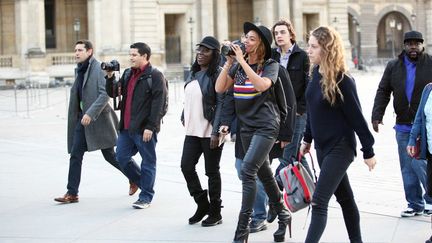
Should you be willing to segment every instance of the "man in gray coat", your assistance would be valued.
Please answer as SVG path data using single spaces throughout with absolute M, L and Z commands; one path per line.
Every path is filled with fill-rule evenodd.
M 101 150 L 105 160 L 123 173 L 118 164 L 115 153 L 113 148 L 116 143 L 118 119 L 114 111 L 108 103 L 109 99 L 105 89 L 105 79 L 99 63 L 93 56 L 93 50 L 92 43 L 87 40 L 77 41 L 75 48 L 75 57 L 77 64 L 75 71 L 75 81 L 71 89 L 68 116 L 68 153 L 70 153 L 70 160 L 67 189 L 67 193 L 63 196 L 54 199 L 55 201 L 63 203 L 73 203 L 78 202 L 78 189 L 80 181 L 83 156 L 86 151 L 90 151 Z M 130 181 L 130 186 L 129 194 L 133 195 L 139 187 Z

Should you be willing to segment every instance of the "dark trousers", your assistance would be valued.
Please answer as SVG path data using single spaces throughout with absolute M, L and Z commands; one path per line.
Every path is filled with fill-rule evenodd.
M 82 163 L 84 154 L 87 150 L 87 142 L 86 142 L 84 126 L 81 123 L 79 118 L 74 131 L 72 147 L 70 157 L 69 171 L 68 176 L 67 193 L 73 195 L 78 195 L 78 190 L 80 182 L 81 177 Z M 108 148 L 104 149 L 100 149 L 106 161 L 116 168 L 124 174 L 119 165 L 116 159 L 114 148 Z
M 242 178 L 242 204 L 240 214 L 250 218 L 255 200 L 257 188 L 256 185 L 256 180 L 257 176 L 262 183 L 271 203 L 279 202 L 281 195 L 275 180 L 271 169 L 268 155 L 270 150 L 275 142 L 274 138 L 242 132 L 241 137 L 243 147 L 246 152 L 243 160 L 241 172 Z
M 208 184 L 209 196 L 211 201 L 219 201 L 221 197 L 221 187 L 220 164 L 220 160 L 222 152 L 222 146 L 214 149 L 210 149 L 210 138 L 201 138 L 193 136 L 185 136 L 181 161 L 181 169 L 187 184 L 188 189 L 191 196 L 196 196 L 203 190 L 198 176 L 196 170 L 196 166 L 202 153 L 204 155 L 205 169 L 205 173 L 208 178 Z
M 328 203 L 333 193 L 336 197 L 337 201 L 341 207 L 350 242 L 362 242 L 360 226 L 360 216 L 346 172 L 354 158 L 354 151 L 346 141 L 345 139 L 341 139 L 328 154 L 324 154 L 317 148 L 317 158 L 321 171 L 316 186 L 312 201 L 312 212 L 311 223 L 309 227 L 305 243 L 318 243 L 325 229 L 327 220 Z

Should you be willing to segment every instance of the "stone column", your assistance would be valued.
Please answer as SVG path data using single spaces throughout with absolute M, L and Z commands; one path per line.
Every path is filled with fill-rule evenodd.
M 346 51 L 350 51 L 351 47 L 349 40 L 349 36 L 347 12 L 347 4 L 348 6 L 347 0 L 331 0 L 328 2 L 329 18 L 329 25 L 331 25 L 338 31 L 342 38 L 343 42 L 344 42 Z
M 363 60 L 377 57 L 377 42 L 376 44 L 377 37 L 376 30 L 378 21 L 375 15 L 375 5 L 372 3 L 361 3 L 360 5 L 361 13 L 360 17 L 361 21 L 361 29 L 362 35 L 361 36 L 362 50 L 362 54 Z M 368 33 L 364 35 L 363 33 Z
M 15 0 L 15 6 L 16 40 L 17 52 L 21 57 L 21 70 L 31 77 L 36 72 L 44 72 L 46 68 L 45 51 L 46 53 L 45 40 L 44 0 Z
M 197 40 L 198 41 L 204 37 L 209 35 L 214 36 L 214 19 L 213 4 L 213 0 L 201 0 L 199 15 L 200 21 L 198 21 L 198 23 Z
M 292 2 L 291 21 L 294 26 L 295 32 L 296 30 L 297 40 L 302 40 L 304 35 L 303 18 L 303 11 L 302 13 L 303 5 L 303 1 L 293 0 Z
M 95 50 L 95 55 L 97 55 L 101 52 L 100 48 L 103 46 L 102 41 L 101 34 L 102 28 L 101 24 L 102 18 L 102 13 L 103 9 L 101 7 L 101 0 L 89 0 L 87 4 L 88 12 L 88 34 L 89 40 L 93 43 Z
M 258 16 L 259 20 L 260 24 L 261 24 L 269 28 L 271 28 L 272 25 L 275 18 L 274 15 L 274 9 L 273 0 L 254 0 L 253 3 L 253 14 L 254 18 L 253 22 Z
M 131 15 L 130 6 L 130 0 L 124 0 L 126 1 L 122 1 L 121 8 L 121 50 L 124 51 L 128 51 L 131 44 L 131 24 L 130 13 Z
M 15 2 L 16 31 L 17 49 L 18 53 L 22 54 L 37 55 L 45 55 L 46 50 L 45 43 L 45 21 L 44 0 L 19 0 Z
M 217 0 L 216 2 L 215 0 L 216 21 L 215 19 L 216 25 L 216 34 L 215 32 L 216 38 L 220 41 L 227 40 L 228 38 L 228 6 L 227 1 L 229 0 Z
M 287 0 L 277 0 L 277 4 L 276 15 L 274 21 L 275 22 L 282 18 L 290 20 L 291 15 L 290 14 L 290 10 L 289 1 Z

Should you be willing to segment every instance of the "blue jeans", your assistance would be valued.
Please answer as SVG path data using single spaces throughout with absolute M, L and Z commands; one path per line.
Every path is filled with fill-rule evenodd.
M 402 132 L 396 131 L 396 140 L 397 140 L 400 165 L 405 194 L 405 197 L 408 203 L 408 207 L 418 211 L 424 210 L 423 192 L 420 184 L 420 180 L 414 169 L 414 161 L 416 160 L 409 156 L 406 150 L 410 134 L 406 132 Z M 426 179 L 424 178 L 424 179 L 426 183 Z
M 296 116 L 295 123 L 295 127 L 291 143 L 290 143 L 286 146 L 285 147 L 283 151 L 283 158 L 279 158 L 280 163 L 276 170 L 275 175 L 276 176 L 280 175 L 279 174 L 280 170 L 287 166 L 292 161 L 292 157 L 294 157 L 296 161 L 298 159 L 298 151 L 300 146 L 301 140 L 303 137 L 306 125 L 307 115 L 306 113 L 302 114 L 304 115 Z M 312 177 L 312 173 L 306 160 L 303 156 L 301 159 L 301 163 L 305 168 Z
M 317 149 L 317 155 L 318 163 L 321 169 L 320 175 L 317 182 L 315 191 L 312 200 L 312 212 L 311 221 L 306 238 L 305 243 L 318 243 L 324 231 L 327 222 L 328 204 L 331 197 L 334 194 L 338 203 L 340 204 L 349 238 L 351 243 L 362 243 L 360 224 L 360 216 L 353 194 L 346 171 L 354 159 L 354 151 L 345 139 L 341 139 L 327 154 L 323 154 L 321 150 Z
M 142 134 L 137 133 L 131 134 L 126 130 L 121 130 L 117 142 L 117 146 L 116 150 L 117 158 L 121 167 L 131 180 L 140 187 L 141 191 L 139 195 L 139 200 L 149 203 L 152 201 L 154 194 L 154 186 L 156 174 L 156 154 L 155 149 L 157 141 L 157 134 L 153 133 L 151 140 L 148 142 L 144 142 Z M 138 151 L 142 159 L 140 168 L 132 158 Z
M 253 208 L 252 221 L 262 221 L 266 219 L 267 215 L 267 210 L 266 210 L 268 203 L 268 197 L 264 189 L 263 185 L 259 179 L 258 178 L 256 182 L 257 188 L 257 193 L 254 204 Z M 235 165 L 239 179 L 242 180 L 241 172 L 243 161 L 242 159 L 236 158 Z
M 419 179 L 421 184 L 423 187 L 425 192 L 427 192 L 427 160 L 419 160 L 413 159 L 412 164 L 413 169 Z M 425 201 L 425 209 L 432 210 L 432 197 L 425 193 L 423 197 Z
M 81 123 L 81 115 L 78 120 L 74 131 L 73 138 L 73 142 L 70 155 L 70 160 L 68 176 L 67 193 L 71 195 L 78 195 L 78 190 L 81 178 L 82 164 L 84 153 L 88 150 L 85 135 L 85 131 L 84 127 Z M 114 148 L 108 148 L 104 149 L 100 149 L 106 161 L 116 168 L 120 171 L 127 176 L 121 169 L 117 160 L 114 152 Z

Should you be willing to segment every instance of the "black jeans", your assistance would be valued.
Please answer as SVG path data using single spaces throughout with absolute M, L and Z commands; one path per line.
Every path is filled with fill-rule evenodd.
M 279 202 L 281 195 L 273 175 L 270 165 L 268 155 L 276 139 L 274 138 L 242 132 L 240 135 L 243 147 L 246 152 L 243 160 L 241 173 L 242 177 L 242 204 L 240 214 L 246 215 L 250 218 L 255 200 L 256 194 L 256 180 L 257 176 L 262 183 L 271 203 Z
M 84 153 L 88 150 L 85 135 L 84 127 L 81 123 L 79 118 L 74 131 L 72 147 L 70 157 L 69 171 L 68 176 L 67 193 L 73 195 L 78 195 L 78 190 L 80 182 L 81 176 L 82 164 Z M 114 148 L 108 148 L 104 149 L 100 149 L 106 161 L 116 168 L 124 174 L 119 165 L 116 159 Z
M 358 243 L 362 242 L 360 227 L 360 216 L 346 172 L 353 160 L 355 151 L 347 143 L 345 139 L 341 139 L 331 150 L 330 152 L 325 155 L 317 148 L 317 158 L 321 171 L 316 186 L 312 201 L 312 212 L 311 223 L 309 227 L 305 243 L 318 243 L 325 229 L 327 220 L 328 203 L 333 193 L 336 197 L 337 201 L 341 207 L 350 242 L 354 242 Z
M 201 155 L 204 154 L 205 168 L 205 173 L 208 178 L 208 184 L 209 196 L 211 201 L 218 201 L 221 197 L 221 188 L 220 163 L 223 145 L 214 149 L 210 149 L 210 138 L 201 138 L 193 136 L 185 136 L 181 161 L 181 169 L 187 184 L 188 189 L 191 196 L 194 196 L 198 194 L 203 190 L 196 170 L 196 166 Z

